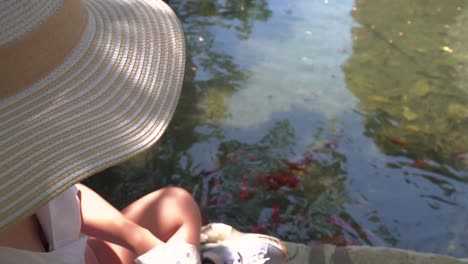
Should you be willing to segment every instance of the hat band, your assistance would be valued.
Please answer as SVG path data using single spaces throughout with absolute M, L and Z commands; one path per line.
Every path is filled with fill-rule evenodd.
M 62 6 L 42 25 L 18 39 L 8 43 L 0 47 L 0 72 L 3 76 L 0 79 L 0 99 L 16 94 L 44 77 L 56 67 L 62 63 L 79 41 L 86 27 L 88 19 L 87 9 L 80 0 L 64 0 Z

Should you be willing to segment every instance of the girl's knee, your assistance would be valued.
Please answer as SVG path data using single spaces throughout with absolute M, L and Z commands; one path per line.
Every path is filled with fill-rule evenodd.
M 182 203 L 195 203 L 195 201 L 190 193 L 186 190 L 182 188 L 178 187 L 166 187 L 162 189 L 163 194 L 163 197 Z
M 190 195 L 191 197 L 190 193 L 183 188 L 175 186 L 169 186 L 161 189 L 164 192 L 169 193 L 175 195 Z
M 174 221 L 180 221 L 183 226 L 187 224 L 193 227 L 198 227 L 197 231 L 198 233 L 201 226 L 201 213 L 197 203 L 189 192 L 182 188 L 178 187 L 166 187 L 161 190 L 163 205 L 158 209 L 167 212 L 165 216 L 172 219 Z

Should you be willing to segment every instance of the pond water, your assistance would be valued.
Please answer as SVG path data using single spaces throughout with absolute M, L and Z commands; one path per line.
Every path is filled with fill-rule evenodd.
M 171 5 L 179 15 L 186 33 L 188 50 L 185 83 L 178 108 L 169 129 L 155 147 L 128 162 L 103 172 L 108 177 L 94 177 L 87 181 L 118 207 L 153 189 L 169 185 L 181 186 L 190 191 L 199 203 L 206 222 L 222 221 L 243 230 L 272 234 L 285 240 L 309 244 L 364 245 L 387 246 L 464 257 L 468 256 L 468 72 L 468 8 L 467 1 L 417 0 L 413 1 L 395 0 L 171 0 Z

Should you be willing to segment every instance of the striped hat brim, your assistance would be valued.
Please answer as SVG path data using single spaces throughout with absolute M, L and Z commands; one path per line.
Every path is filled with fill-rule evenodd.
M 0 100 L 0 230 L 34 212 L 54 197 L 76 183 L 102 170 L 118 163 L 150 147 L 161 135 L 168 125 L 177 104 L 183 79 L 185 56 L 185 45 L 182 29 L 173 11 L 163 1 L 145 0 L 89 0 L 82 3 L 87 16 L 85 24 L 78 41 L 59 65 L 54 66 L 52 70 L 18 92 L 12 92 L 6 86 Z M 65 0 L 75 2 L 80 0 Z

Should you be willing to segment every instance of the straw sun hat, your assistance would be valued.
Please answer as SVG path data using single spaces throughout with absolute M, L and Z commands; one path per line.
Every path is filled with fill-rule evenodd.
M 99 171 L 116 164 L 148 148 L 159 138 L 169 123 L 177 103 L 183 79 L 185 56 L 185 44 L 181 27 L 173 11 L 161 0 L 0 0 L 0 232 L 8 226 L 33 213 L 51 199 L 74 184 Z

